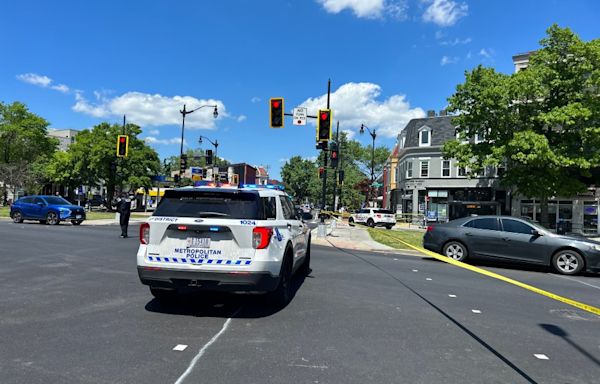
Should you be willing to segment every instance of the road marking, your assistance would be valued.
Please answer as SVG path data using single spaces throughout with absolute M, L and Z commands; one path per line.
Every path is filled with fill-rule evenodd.
M 472 308 L 472 312 L 477 314 L 481 314 L 482 313 L 481 310 L 473 309 Z
M 414 272 L 418 272 L 418 270 L 416 269 L 411 270 Z
M 449 294 L 448 296 L 452 298 L 456 298 L 457 296 L 453 294 Z
M 178 378 L 175 384 L 181 384 L 185 379 L 192 371 L 195 365 L 205 352 L 227 329 L 233 317 L 239 312 L 241 308 L 240 308 L 231 317 L 226 320 L 222 327 L 220 331 L 211 338 L 200 350 L 197 355 L 193 358 L 185 372 Z
M 550 275 L 561 278 L 576 282 L 593 288 L 600 289 L 600 287 L 595 285 L 591 284 L 566 276 L 549 273 Z
M 549 360 L 549 357 L 547 355 L 543 354 L 534 354 L 535 357 L 541 360 Z
M 188 346 L 189 345 L 185 345 L 179 344 L 172 349 L 175 351 L 184 351 Z
M 387 234 L 386 235 L 391 237 L 409 247 L 434 258 L 440 261 L 484 275 L 491 277 L 519 287 L 552 299 L 572 306 L 594 314 L 600 316 L 600 308 L 561 296 L 545 290 L 532 286 L 499 274 L 455 260 L 425 249 L 421 247 L 417 247 L 402 240 Z
M 310 368 L 315 369 L 322 369 L 320 370 L 328 369 L 328 366 L 324 365 L 313 365 L 295 364 L 290 364 L 287 366 L 294 367 Z
M 432 281 L 432 278 L 426 278 L 427 281 Z
M 399 259 L 397 258 L 392 259 L 396 261 Z

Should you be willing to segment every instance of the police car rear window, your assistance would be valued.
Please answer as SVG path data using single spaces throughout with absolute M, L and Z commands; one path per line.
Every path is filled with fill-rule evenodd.
M 265 220 L 267 214 L 259 195 L 255 193 L 239 192 L 191 191 L 167 191 L 156 210 L 153 216 L 186 217 L 200 217 L 230 219 L 246 219 Z

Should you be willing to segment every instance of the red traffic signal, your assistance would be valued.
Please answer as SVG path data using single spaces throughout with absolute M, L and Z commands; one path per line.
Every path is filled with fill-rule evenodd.
M 116 156 L 119 157 L 127 157 L 128 153 L 128 147 L 129 137 L 126 135 L 119 135 L 118 138 L 116 148 Z
M 270 98 L 270 128 L 284 128 L 284 98 Z
M 323 178 L 324 172 L 324 167 L 319 167 L 319 178 Z
M 317 142 L 323 142 L 331 140 L 331 128 L 332 114 L 330 109 L 326 109 L 324 110 L 319 110 L 318 116 L 317 133 Z

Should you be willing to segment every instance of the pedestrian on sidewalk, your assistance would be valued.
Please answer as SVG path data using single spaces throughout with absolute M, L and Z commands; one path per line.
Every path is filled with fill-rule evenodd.
M 121 230 L 121 238 L 128 238 L 128 227 L 131 210 L 131 201 L 127 193 L 123 192 L 118 200 L 116 205 L 116 209 L 119 214 L 119 218 Z

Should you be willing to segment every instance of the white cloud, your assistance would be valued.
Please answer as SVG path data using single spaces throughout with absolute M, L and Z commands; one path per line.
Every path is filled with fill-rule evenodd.
M 427 8 L 422 17 L 425 22 L 431 22 L 443 27 L 453 26 L 458 20 L 468 14 L 468 5 L 465 3 L 458 3 L 452 0 L 423 0 L 424 3 L 430 3 L 429 7 Z
M 247 116 L 243 115 L 239 115 L 241 116 L 238 116 L 237 120 L 238 122 L 242 122 L 246 120 L 247 118 Z
M 493 49 L 488 49 L 482 48 L 479 53 L 479 55 L 484 57 L 484 58 L 488 59 L 492 58 L 492 57 L 494 54 L 495 53 Z
M 331 94 L 331 107 L 333 111 L 333 121 L 340 121 L 340 125 L 356 131 L 363 123 L 373 129 L 377 129 L 378 134 L 388 137 L 395 137 L 405 126 L 408 121 L 414 118 L 425 117 L 425 112 L 420 108 L 412 108 L 404 95 L 393 95 L 384 100 L 377 100 L 381 93 L 381 89 L 379 85 L 371 83 L 346 83 Z M 327 95 L 325 94 L 315 98 L 309 98 L 300 105 L 307 107 L 309 114 L 316 114 L 318 109 L 325 108 Z M 311 118 L 309 124 L 316 124 Z
M 281 158 L 280 157 L 279 162 L 286 163 L 289 161 L 289 158 Z
M 110 98 L 106 94 L 96 93 L 96 102 L 88 102 L 81 93 L 76 93 L 76 104 L 72 107 L 74 111 L 102 118 L 126 115 L 129 121 L 144 126 L 181 125 L 182 119 L 181 110 L 185 104 L 188 111 L 203 105 L 217 105 L 219 115 L 218 118 L 228 117 L 226 108 L 222 101 L 213 99 L 200 99 L 190 96 L 176 96 L 170 97 L 157 94 L 150 94 L 138 92 L 128 92 L 122 95 Z M 215 119 L 213 115 L 213 107 L 207 107 L 186 115 L 185 121 L 186 128 L 195 129 L 215 129 Z
M 160 134 L 160 131 L 157 129 L 153 129 L 149 131 L 149 134 L 153 136 L 156 136 Z
M 56 90 L 63 93 L 68 93 L 70 89 L 69 88 L 69 87 L 64 84 L 58 84 L 60 85 L 55 85 L 50 87 L 51 89 Z
M 26 83 L 34 85 L 43 87 L 47 87 L 52 83 L 52 79 L 46 76 L 32 73 L 27 73 L 25 74 L 21 74 L 16 76 L 18 80 L 22 81 Z
M 307 160 L 311 162 L 316 162 L 318 158 L 318 156 L 308 156 L 310 157 L 305 157 L 304 160 Z
M 261 101 L 262 99 L 259 97 L 255 96 L 251 98 L 251 102 L 253 103 L 257 103 Z
M 439 40 L 440 39 L 441 39 L 446 36 L 446 33 L 441 30 L 437 30 L 435 34 L 435 38 Z
M 456 57 L 443 56 L 440 63 L 441 66 L 445 66 L 445 65 L 457 63 L 459 59 L 460 58 Z
M 181 142 L 181 137 L 176 137 L 169 139 L 159 139 L 155 137 L 151 136 L 144 137 L 144 141 L 149 144 L 164 144 L 162 145 L 178 144 L 178 146 Z M 184 145 L 187 145 L 187 142 L 184 138 Z
M 447 46 L 452 46 L 468 44 L 468 43 L 472 42 L 472 38 L 468 37 L 464 39 L 455 38 L 454 40 L 442 41 L 441 40 L 440 45 Z
M 406 11 L 408 7 L 405 0 L 317 0 L 327 12 L 335 14 L 339 13 L 346 9 L 351 10 L 357 18 L 362 18 L 373 19 L 380 18 L 384 16 L 389 16 L 398 19 L 403 19 L 407 18 Z
M 342 130 L 342 132 L 346 133 L 347 137 L 348 140 L 352 140 L 355 137 L 356 133 L 355 131 L 349 130 Z

